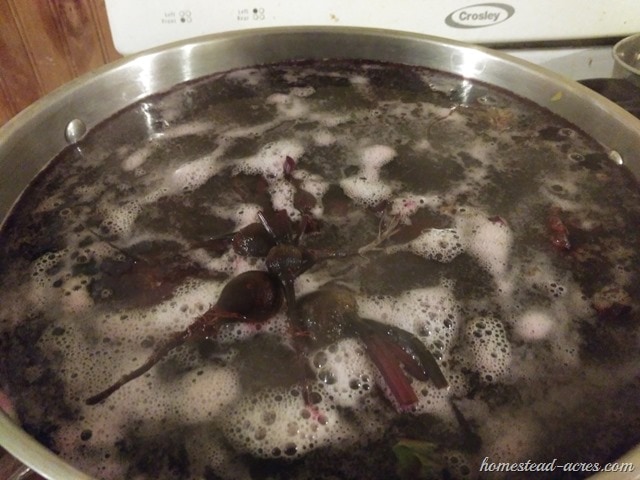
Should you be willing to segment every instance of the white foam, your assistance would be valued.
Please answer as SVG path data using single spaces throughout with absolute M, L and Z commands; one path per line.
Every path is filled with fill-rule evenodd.
M 74 195 L 78 196 L 81 203 L 89 203 L 95 200 L 101 192 L 100 186 L 95 184 L 86 184 L 77 186 L 74 190 Z
M 152 145 L 146 145 L 141 148 L 136 150 L 127 156 L 122 162 L 122 169 L 125 171 L 132 171 L 140 167 L 145 163 L 152 151 Z
M 272 104 L 276 106 L 279 114 L 283 117 L 289 119 L 295 119 L 303 117 L 309 112 L 309 104 L 302 98 L 300 96 L 277 93 L 269 96 L 266 100 L 266 104 Z
M 250 126 L 233 126 L 223 131 L 221 137 L 221 141 L 226 141 L 241 138 L 246 138 L 257 137 L 274 128 L 281 124 L 281 119 L 276 118 L 276 119 L 259 124 Z
M 428 229 L 424 231 L 416 238 L 406 244 L 389 247 L 386 251 L 390 253 L 406 250 L 426 258 L 435 260 L 444 263 L 448 263 L 453 260 L 465 250 L 460 236 L 457 229 L 447 228 L 449 229 Z
M 138 200 L 132 200 L 120 205 L 101 205 L 100 209 L 103 217 L 102 228 L 106 229 L 109 233 L 125 237 L 129 235 L 138 216 L 143 207 Z
M 318 290 L 322 286 L 334 279 L 328 271 L 324 269 L 313 269 L 298 276 L 295 280 L 294 286 L 295 288 L 297 299 L 308 293 Z
M 166 190 L 169 195 L 183 193 L 195 190 L 219 172 L 223 168 L 223 164 L 217 160 L 222 152 L 220 147 L 209 155 L 203 157 L 183 164 L 176 168 L 166 180 L 163 190 Z
M 336 127 L 343 124 L 347 123 L 352 120 L 352 116 L 348 114 L 341 114 L 322 112 L 315 112 L 309 115 L 309 120 L 316 122 L 323 127 L 327 128 Z
M 267 181 L 284 177 L 284 163 L 287 156 L 297 160 L 302 156 L 305 150 L 301 143 L 293 139 L 282 140 L 264 145 L 256 155 L 239 160 L 236 167 L 234 169 L 234 173 L 258 174 L 264 176 Z
M 299 218 L 300 213 L 294 206 L 295 187 L 285 178 L 284 165 L 286 158 L 290 157 L 297 161 L 304 154 L 304 147 L 299 141 L 291 139 L 270 143 L 264 146 L 256 155 L 239 160 L 233 171 L 235 175 L 240 173 L 251 174 L 260 174 L 265 178 L 268 184 L 268 190 L 272 200 L 272 207 L 277 210 L 286 210 L 293 219 Z
M 538 341 L 546 338 L 552 333 L 555 323 L 554 319 L 548 311 L 531 309 L 527 311 L 515 320 L 515 333 L 525 340 L 532 341 Z
M 529 460 L 532 451 L 537 451 L 540 433 L 539 427 L 528 414 L 521 412 L 509 412 L 501 414 L 484 415 L 489 421 L 480 425 L 479 434 L 487 443 L 483 449 L 484 454 L 491 459 L 496 458 L 503 462 L 514 463 Z M 515 424 L 518 428 L 513 428 Z
M 222 327 L 215 341 L 220 344 L 232 344 L 241 341 L 248 341 L 252 338 L 261 333 L 267 333 L 279 336 L 284 339 L 287 338 L 290 332 L 290 326 L 285 312 L 281 311 L 265 321 L 258 324 L 247 322 L 238 322 L 230 323 Z
M 113 341 L 126 340 L 141 342 L 146 338 L 160 339 L 174 332 L 181 331 L 194 321 L 196 317 L 202 313 L 214 304 L 226 282 L 220 281 L 203 281 L 191 280 L 183 283 L 175 293 L 174 297 L 163 302 L 149 310 L 144 308 L 139 309 L 133 308 L 121 311 L 117 314 L 109 313 L 95 315 L 91 322 L 94 328 L 94 335 L 98 338 L 106 337 Z M 80 316 L 75 321 L 89 321 Z
M 248 86 L 253 86 L 258 85 L 262 82 L 264 78 L 264 74 L 261 70 L 252 68 L 246 69 L 240 69 L 229 72 L 226 74 L 226 78 L 233 80 Z
M 302 169 L 296 169 L 293 174 L 294 178 L 301 180 L 300 188 L 309 193 L 316 199 L 316 205 L 311 210 L 312 215 L 316 218 L 322 218 L 324 211 L 322 201 L 324 194 L 328 191 L 330 184 L 323 178 L 319 175 L 310 173 Z
M 315 88 L 311 86 L 305 86 L 303 87 L 294 87 L 290 89 L 290 94 L 294 96 L 303 98 L 308 97 L 312 95 L 316 92 Z
M 312 135 L 313 140 L 316 145 L 324 147 L 330 146 L 336 143 L 336 137 L 329 131 L 325 129 L 321 129 L 323 130 L 315 131 Z
M 340 184 L 345 194 L 359 204 L 372 207 L 377 205 L 390 197 L 393 191 L 391 187 L 383 182 L 378 181 L 376 178 L 364 176 L 361 177 L 353 176 L 340 181 Z
M 239 380 L 237 375 L 231 368 L 220 368 L 210 365 L 200 369 L 195 369 L 185 374 L 167 390 L 168 396 L 174 399 L 174 412 L 182 421 L 188 424 L 196 424 L 208 421 L 220 415 L 225 407 L 238 401 L 241 392 Z
M 349 80 L 351 84 L 356 85 L 369 85 L 370 81 L 368 77 L 361 75 L 355 74 L 349 76 Z
M 396 152 L 392 147 L 385 145 L 373 145 L 363 149 L 361 153 L 360 162 L 364 171 L 368 173 L 379 172 L 380 168 L 391 161 L 396 156 Z
M 459 390 L 454 386 L 447 389 L 437 389 L 430 381 L 424 382 L 414 379 L 411 386 L 418 395 L 419 402 L 411 408 L 414 413 L 428 413 L 445 419 L 450 408 L 449 399 L 451 392 Z M 449 377 L 446 368 L 443 368 L 443 373 Z
M 271 199 L 272 205 L 275 210 L 285 210 L 291 218 L 299 218 L 300 212 L 294 207 L 294 196 L 296 192 L 296 188 L 287 179 L 275 179 L 269 182 L 269 188 L 268 188 Z
M 242 480 L 251 478 L 251 474 L 248 465 L 237 458 L 234 451 L 222 440 L 222 436 L 219 431 L 219 427 L 213 428 L 209 421 L 195 430 L 192 435 L 188 436 L 185 440 L 185 447 L 189 453 L 192 464 L 192 471 L 203 471 L 212 470 L 221 478 L 225 478 Z
M 77 276 L 66 280 L 60 287 L 62 310 L 67 313 L 76 314 L 86 312 L 94 306 L 94 302 L 90 295 L 88 288 L 87 288 L 90 283 L 90 277 L 82 275 Z
M 259 458 L 297 458 L 313 450 L 336 443 L 336 439 L 342 445 L 355 443 L 358 438 L 358 433 L 353 426 L 343 420 L 336 410 L 324 396 L 322 401 L 314 405 L 317 411 L 306 406 L 299 390 L 294 396 L 289 389 L 269 389 L 252 396 L 246 396 L 236 403 L 224 418 L 223 429 L 228 439 L 238 450 L 250 453 Z
M 232 220 L 235 224 L 233 231 L 237 231 L 252 223 L 256 223 L 258 220 L 258 213 L 262 210 L 257 204 L 244 203 L 238 203 L 235 207 L 218 206 L 214 206 L 211 211 L 219 218 Z
M 456 226 L 461 233 L 468 250 L 495 279 L 505 278 L 509 265 L 509 261 L 513 240 L 511 230 L 503 221 L 491 220 L 489 215 L 481 212 L 470 211 L 466 214 L 456 217 Z
M 406 222 L 410 222 L 410 217 L 416 213 L 419 209 L 427 207 L 433 209 L 437 209 L 442 203 L 440 196 L 432 195 L 426 195 L 407 194 L 403 195 L 397 195 L 390 201 L 390 214 L 393 216 L 398 216 Z
M 389 199 L 394 190 L 394 185 L 380 180 L 380 169 L 397 155 L 394 149 L 385 145 L 371 145 L 362 149 L 359 153 L 358 162 L 360 166 L 360 171 L 356 174 L 340 181 L 340 185 L 346 195 L 353 199 L 356 203 L 371 207 L 376 205 L 385 200 Z
M 84 458 L 80 452 L 89 444 L 95 448 L 99 448 L 106 452 L 113 448 L 113 444 L 119 439 L 123 428 L 123 415 L 120 410 L 108 413 L 87 409 L 82 424 L 75 423 L 63 424 L 55 433 L 55 439 L 60 448 L 65 452 L 71 462 L 78 468 L 86 468 L 86 471 L 92 471 L 95 467 L 91 459 Z M 119 461 L 115 455 L 105 456 L 104 461 L 101 465 L 102 473 L 108 478 L 126 478 L 126 465 Z M 91 427 L 91 442 L 82 441 L 82 435 L 86 425 Z
M 480 373 L 480 379 L 485 382 L 496 383 L 509 374 L 511 363 L 511 346 L 504 326 L 501 321 L 493 317 L 485 316 L 475 318 L 466 325 L 464 338 L 467 348 L 471 351 L 473 362 L 473 368 Z
M 50 269 L 58 268 L 62 265 L 67 265 L 67 261 L 69 250 L 64 249 L 59 251 L 46 253 L 38 258 L 34 261 L 30 270 L 31 280 L 29 288 L 26 290 L 27 294 L 25 297 L 26 304 L 34 306 L 37 308 L 44 308 L 48 305 L 55 299 L 59 298 L 59 291 L 53 286 L 53 282 L 49 273 Z

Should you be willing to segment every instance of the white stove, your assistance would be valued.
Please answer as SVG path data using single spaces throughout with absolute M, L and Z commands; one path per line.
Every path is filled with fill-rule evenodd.
M 278 0 L 227 0 L 220 2 L 205 0 L 106 0 L 107 11 L 116 49 L 126 55 L 176 41 L 213 33 L 253 28 L 312 25 L 317 26 L 358 26 L 408 31 L 438 36 L 498 48 L 577 80 L 586 78 L 611 77 L 613 70 L 612 47 L 616 40 L 640 31 L 640 0 L 507 0 L 496 2 L 482 2 L 470 0 L 320 0 L 293 2 Z

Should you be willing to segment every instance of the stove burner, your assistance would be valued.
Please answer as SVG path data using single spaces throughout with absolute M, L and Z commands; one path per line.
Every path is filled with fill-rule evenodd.
M 596 78 L 578 81 L 582 84 L 609 99 L 636 117 L 640 119 L 640 88 L 629 81 L 625 79 Z

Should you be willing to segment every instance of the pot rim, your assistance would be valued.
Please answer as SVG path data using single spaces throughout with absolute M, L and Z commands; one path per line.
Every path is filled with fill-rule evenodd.
M 275 27 L 219 33 L 176 42 L 123 58 L 84 75 L 55 90 L 22 111 L 0 129 L 0 216 L 3 224 L 10 207 L 3 211 L 1 203 L 9 197 L 11 206 L 18 200 L 26 177 L 29 181 L 36 175 L 33 169 L 23 174 L 17 188 L 11 188 L 9 195 L 3 196 L 13 179 L 3 180 L 1 174 L 17 145 L 25 141 L 38 125 L 51 119 L 57 123 L 54 147 L 46 146 L 57 153 L 71 143 L 62 135 L 69 119 L 68 115 L 61 116 L 57 109 L 75 101 L 75 97 L 107 79 L 119 78 L 132 68 L 139 77 L 134 89 L 123 91 L 116 105 L 99 118 L 92 118 L 90 107 L 81 106 L 71 117 L 78 118 L 87 115 L 85 123 L 88 129 L 130 104 L 146 96 L 166 90 L 172 85 L 158 84 L 153 76 L 155 70 L 149 65 L 166 57 L 171 62 L 189 60 L 209 45 L 222 45 L 225 49 L 236 43 L 256 49 L 249 53 L 267 52 L 266 43 L 273 42 L 279 45 L 307 36 L 331 37 L 335 43 L 339 39 L 357 39 L 361 49 L 372 52 L 374 59 L 365 54 L 357 56 L 341 53 L 333 58 L 357 58 L 429 66 L 431 59 L 421 57 L 418 63 L 411 61 L 410 48 L 418 47 L 443 49 L 450 68 L 445 71 L 502 88 L 530 100 L 575 124 L 576 113 L 585 103 L 598 114 L 597 119 L 580 128 L 610 149 L 631 160 L 629 167 L 640 178 L 640 120 L 593 91 L 556 73 L 512 56 L 486 48 L 443 38 L 401 31 L 354 27 Z M 11 454 L 49 480 L 89 480 L 93 478 L 76 469 L 32 438 L 0 410 L 0 444 Z M 264 63 L 307 58 L 325 58 L 324 53 L 328 47 L 300 58 L 277 51 L 265 62 L 245 62 L 245 52 L 238 50 L 238 59 L 224 58 L 230 68 L 208 67 L 211 73 Z M 181 63 L 169 64 L 179 66 L 179 81 L 187 81 L 203 76 L 202 71 Z M 640 466 L 640 446 L 625 455 L 621 461 L 634 461 Z M 392 44 L 390 51 L 378 54 L 373 49 L 379 42 Z M 331 47 L 336 51 L 354 51 L 347 43 Z M 615 474 L 601 473 L 591 478 L 599 480 L 613 479 Z M 617 473 L 614 478 L 639 479 L 640 472 L 622 477 Z M 517 81 L 525 75 L 528 82 Z M 603 115 L 608 122 L 597 121 Z M 365 48 L 370 41 L 372 49 Z

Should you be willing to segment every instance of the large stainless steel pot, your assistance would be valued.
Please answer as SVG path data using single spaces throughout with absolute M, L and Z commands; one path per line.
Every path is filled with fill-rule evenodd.
M 178 83 L 212 73 L 251 65 L 295 59 L 332 58 L 370 59 L 425 66 L 489 83 L 531 100 L 568 120 L 598 140 L 609 150 L 612 160 L 625 163 L 636 176 L 640 178 L 640 121 L 610 102 L 585 87 L 530 64 L 493 51 L 443 39 L 400 32 L 347 28 L 297 28 L 247 31 L 210 36 L 150 51 L 112 64 L 80 78 L 39 101 L 21 113 L 0 130 L 0 218 L 4 219 L 29 182 L 65 146 L 78 140 L 85 132 L 127 105 L 148 95 L 166 90 Z M 12 454 L 48 479 L 67 480 L 89 479 L 38 444 L 5 415 L 0 412 L 0 444 Z M 598 480 L 613 478 L 640 479 L 640 448 L 627 456 L 623 461 L 635 461 L 637 472 L 624 475 L 598 474 Z

